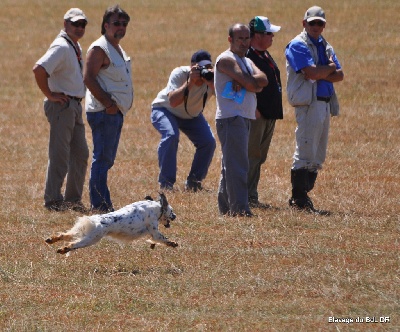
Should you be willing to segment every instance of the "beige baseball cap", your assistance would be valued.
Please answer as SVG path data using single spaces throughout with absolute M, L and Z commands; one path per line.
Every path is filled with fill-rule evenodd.
M 71 8 L 66 12 L 64 16 L 64 20 L 75 22 L 79 20 L 83 20 L 88 21 L 87 17 L 86 16 L 81 9 L 77 8 Z

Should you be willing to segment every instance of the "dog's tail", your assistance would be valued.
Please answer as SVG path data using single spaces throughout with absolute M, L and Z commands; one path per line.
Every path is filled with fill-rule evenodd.
M 75 224 L 71 230 L 67 232 L 70 235 L 76 240 L 78 240 L 82 239 L 85 235 L 89 233 L 96 228 L 96 226 L 94 222 L 87 216 L 83 216 L 78 218 Z

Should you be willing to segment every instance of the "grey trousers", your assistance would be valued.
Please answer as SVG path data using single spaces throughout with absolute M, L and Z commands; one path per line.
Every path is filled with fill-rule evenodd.
M 228 213 L 233 214 L 243 213 L 250 211 L 248 201 L 248 196 L 247 179 L 249 166 L 248 157 L 248 144 L 250 125 L 250 120 L 239 116 L 216 120 L 216 126 L 218 137 L 220 141 L 222 153 L 221 174 L 218 192 L 218 200 L 219 212 L 224 215 Z
M 44 102 L 44 110 L 50 126 L 48 163 L 44 197 L 45 203 L 55 202 L 64 200 L 68 202 L 76 202 L 81 200 L 88 162 L 89 152 L 85 135 L 85 131 L 82 114 L 82 106 L 78 101 L 71 99 L 66 104 L 55 103 L 46 99 Z M 64 180 L 67 175 L 64 198 L 61 192 Z
M 321 169 L 326 158 L 328 142 L 328 138 L 330 123 L 330 104 L 323 101 L 314 100 L 310 106 L 300 106 L 295 108 L 297 127 L 295 132 L 296 142 L 296 147 L 293 159 L 292 170 L 305 168 L 312 172 L 316 172 Z
M 262 117 L 256 120 L 251 120 L 251 125 L 249 137 L 248 152 L 249 162 L 248 185 L 249 199 L 254 200 L 258 200 L 258 186 L 260 178 L 261 168 L 262 164 L 264 164 L 267 158 L 268 153 L 275 127 L 276 119 L 266 119 Z

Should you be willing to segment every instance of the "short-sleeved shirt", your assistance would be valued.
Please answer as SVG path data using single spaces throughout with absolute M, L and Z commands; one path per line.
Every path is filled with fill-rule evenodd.
M 184 102 L 175 107 L 171 106 L 169 101 L 168 94 L 173 91 L 181 87 L 188 80 L 191 68 L 190 66 L 181 66 L 176 68 L 171 72 L 167 86 L 159 92 L 157 96 L 152 103 L 152 108 L 161 107 L 168 109 L 171 113 L 180 118 L 185 119 L 191 119 L 198 116 L 203 111 L 204 105 L 204 96 L 207 92 L 207 102 L 214 93 L 214 91 L 208 87 L 205 83 L 200 86 L 194 85 L 190 88 L 186 105 L 186 110 Z
M 50 91 L 63 93 L 72 96 L 82 98 L 85 96 L 85 87 L 83 80 L 82 70 L 79 61 L 83 67 L 83 60 L 78 60 L 77 55 L 72 45 L 69 44 L 65 38 L 67 38 L 73 43 L 68 36 L 66 32 L 62 30 L 52 43 L 47 51 L 35 64 L 39 65 L 44 68 L 49 76 L 48 81 Z M 82 49 L 78 43 L 80 55 L 82 53 Z
M 325 48 L 321 35 L 317 41 L 309 36 L 310 39 L 317 48 L 318 52 L 318 63 L 314 62 L 312 55 L 309 49 L 305 43 L 300 40 L 295 39 L 291 41 L 291 42 L 286 49 L 285 54 L 289 64 L 293 68 L 295 72 L 300 72 L 304 68 L 314 65 L 327 65 L 329 61 L 326 55 Z M 328 97 L 332 96 L 334 90 L 333 83 L 325 80 L 317 80 L 317 97 Z M 341 66 L 333 50 L 333 57 L 332 57 L 337 69 L 341 69 Z

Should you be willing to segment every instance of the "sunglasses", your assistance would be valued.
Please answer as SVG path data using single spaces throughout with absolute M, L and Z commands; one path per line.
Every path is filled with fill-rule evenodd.
M 70 21 L 72 26 L 77 27 L 85 28 L 87 24 L 87 21 L 82 20 L 74 22 Z
M 265 35 L 271 35 L 274 33 L 270 32 L 255 32 L 257 33 Z
M 121 27 L 119 26 L 127 27 L 127 26 L 129 22 L 125 21 L 115 21 L 111 23 L 116 27 Z
M 308 22 L 309 27 L 310 26 L 314 26 L 316 25 L 320 27 L 324 26 L 325 22 L 324 22 L 320 20 L 315 20 Z

